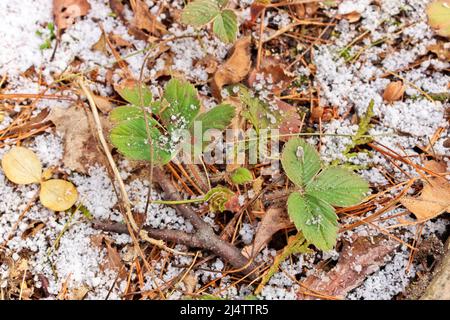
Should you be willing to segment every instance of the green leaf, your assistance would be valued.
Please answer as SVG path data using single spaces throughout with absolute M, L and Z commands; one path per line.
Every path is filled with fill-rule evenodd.
M 218 4 L 220 8 L 223 8 L 228 4 L 229 0 L 215 0 L 217 4 Z
M 206 112 L 199 114 L 195 121 L 201 121 L 202 125 L 202 133 L 203 133 L 210 129 L 216 129 L 222 131 L 229 126 L 231 122 L 235 115 L 235 107 L 231 105 L 227 104 L 221 104 L 211 109 Z
M 307 194 L 323 200 L 335 206 L 344 207 L 358 204 L 362 201 L 369 189 L 368 183 L 358 175 L 346 169 L 337 167 L 332 167 L 323 170 L 306 188 Z
M 450 37 L 450 0 L 436 0 L 428 5 L 427 9 L 427 13 L 430 26 L 435 29 L 438 34 L 445 37 Z
M 227 9 L 221 12 L 214 20 L 213 26 L 213 30 L 219 39 L 226 43 L 231 43 L 235 41 L 237 36 L 238 26 L 237 17 L 233 10 Z
M 291 138 L 285 145 L 281 157 L 281 162 L 284 170 L 288 178 L 295 184 L 300 187 L 306 186 L 311 179 L 317 174 L 321 167 L 321 161 L 318 152 L 310 145 L 300 138 Z
M 244 168 L 237 168 L 231 175 L 231 179 L 234 184 L 242 185 L 246 183 L 251 182 L 253 179 L 252 173 L 248 169 Z
M 287 204 L 289 216 L 293 221 L 297 229 L 302 232 L 306 240 L 314 245 L 318 248 L 325 251 L 331 250 L 334 246 L 336 242 L 338 227 L 337 216 L 332 206 L 326 202 L 313 196 L 307 195 L 303 196 L 298 192 L 294 192 L 289 196 Z
M 370 142 L 374 139 L 370 137 L 365 137 L 371 127 L 370 122 L 374 114 L 373 107 L 374 109 L 374 100 L 372 99 L 369 104 L 366 112 L 360 120 L 358 129 L 356 133 L 352 138 L 352 142 L 347 146 L 343 154 L 349 156 L 349 152 L 358 145 L 362 145 Z
M 142 119 L 144 118 L 142 109 L 139 107 L 132 105 L 128 105 L 124 106 L 118 107 L 112 110 L 110 114 L 110 120 L 114 122 L 121 122 L 136 119 Z M 156 114 L 159 110 L 159 103 L 155 102 L 154 102 L 150 105 L 151 107 L 151 111 Z M 152 115 L 148 114 L 148 118 Z
M 145 123 L 144 119 L 135 119 L 127 121 L 121 123 L 112 129 L 110 136 L 112 144 L 125 156 L 133 160 L 145 160 L 150 161 L 151 157 L 150 146 L 148 141 Z M 150 124 L 150 135 L 152 140 L 153 150 L 153 162 L 156 164 L 163 164 L 168 163 L 171 159 L 171 154 L 159 145 L 159 141 L 161 134 L 157 128 L 154 125 L 156 121 L 152 120 Z
M 188 4 L 183 10 L 181 16 L 181 21 L 186 24 L 191 25 L 195 27 L 200 27 L 209 23 L 220 14 L 220 9 L 217 2 L 213 0 L 195 0 Z
M 139 88 L 138 83 L 134 83 L 131 85 L 127 84 L 122 86 L 115 86 L 115 90 L 118 92 L 121 97 L 132 105 L 137 106 L 149 106 L 152 101 L 152 93 L 150 89 L 142 83 L 141 90 Z M 141 102 L 141 93 L 142 95 L 142 105 Z
M 164 108 L 160 115 L 162 120 L 169 131 L 176 129 L 185 129 L 189 128 L 199 112 L 200 103 L 197 97 L 197 91 L 193 85 L 188 82 L 173 78 L 166 85 L 163 98 L 168 102 L 168 106 Z

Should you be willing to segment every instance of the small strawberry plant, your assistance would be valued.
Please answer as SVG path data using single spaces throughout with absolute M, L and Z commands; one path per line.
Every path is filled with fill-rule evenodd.
M 321 162 L 318 152 L 310 145 L 300 138 L 292 138 L 286 144 L 282 153 L 281 160 L 283 168 L 287 176 L 295 185 L 297 189 L 289 195 L 287 203 L 288 214 L 293 221 L 297 229 L 302 232 L 306 240 L 322 250 L 330 250 L 335 246 L 338 230 L 338 219 L 333 206 L 344 207 L 358 204 L 362 201 L 365 195 L 369 190 L 368 183 L 359 176 L 344 168 L 335 166 L 324 168 Z
M 183 9 L 181 18 L 183 23 L 199 28 L 212 22 L 214 34 L 221 40 L 226 43 L 233 43 L 236 39 L 238 28 L 237 16 L 233 10 L 225 8 L 229 0 L 195 0 L 191 2 Z
M 187 82 L 172 78 L 166 85 L 163 97 L 160 101 L 153 101 L 151 91 L 145 86 L 140 88 L 136 85 L 118 88 L 119 94 L 130 104 L 115 109 L 111 112 L 110 119 L 117 124 L 112 130 L 110 136 L 112 144 L 124 155 L 133 160 L 152 160 L 155 165 L 163 165 L 171 161 L 177 155 L 179 144 L 182 140 L 184 130 L 191 130 L 195 120 L 202 123 L 202 134 L 209 129 L 223 130 L 228 126 L 235 114 L 234 106 L 226 104 L 221 104 L 203 113 L 199 113 L 200 107 L 200 102 L 197 96 L 197 91 L 193 85 Z M 150 136 L 147 135 L 147 129 Z

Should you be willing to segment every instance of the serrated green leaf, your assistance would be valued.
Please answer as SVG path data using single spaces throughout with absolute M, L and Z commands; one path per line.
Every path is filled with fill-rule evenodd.
M 148 141 L 145 123 L 144 119 L 138 119 L 140 118 L 122 122 L 111 130 L 110 138 L 113 145 L 125 156 L 133 160 L 145 160 L 150 161 L 151 157 L 151 151 Z M 152 140 L 153 150 L 153 164 L 163 164 L 168 163 L 171 159 L 171 154 L 159 145 L 159 141 L 161 134 L 156 127 L 155 129 L 153 119 L 150 129 L 150 135 Z
M 237 16 L 232 9 L 226 9 L 221 12 L 214 20 L 213 26 L 213 30 L 217 37 L 221 40 L 226 43 L 233 43 L 236 39 L 238 28 Z
M 137 106 L 144 106 L 149 106 L 152 101 L 152 93 L 150 89 L 146 85 L 142 84 L 140 91 L 138 83 L 132 84 L 134 85 L 115 86 L 115 90 L 118 92 L 121 97 L 132 105 Z M 142 103 L 141 100 L 141 93 L 142 95 Z
M 427 13 L 430 26 L 435 29 L 438 34 L 445 37 L 450 37 L 450 0 L 436 0 L 428 5 L 427 9 Z
M 192 122 L 196 117 L 199 111 L 200 103 L 197 97 L 197 91 L 193 85 L 188 82 L 173 78 L 166 85 L 163 98 L 168 102 L 168 106 L 163 108 L 160 114 L 161 118 L 169 132 L 175 129 L 187 129 L 191 126 Z
M 300 138 L 291 138 L 285 145 L 281 157 L 281 162 L 284 170 L 288 178 L 295 184 L 300 187 L 305 187 L 318 172 L 322 166 L 318 152 L 310 145 Z
M 181 17 L 181 21 L 186 24 L 191 25 L 195 27 L 200 27 L 209 23 L 220 14 L 220 9 L 217 2 L 213 0 L 194 0 L 194 1 L 186 5 L 182 12 Z
M 243 168 L 238 168 L 235 170 L 233 172 L 230 177 L 233 183 L 240 185 L 247 183 L 252 181 L 253 179 L 252 173 L 248 169 L 241 167 Z
M 331 250 L 334 246 L 336 242 L 338 227 L 337 216 L 332 206 L 326 202 L 322 200 L 309 195 L 302 196 L 299 192 L 294 192 L 289 196 L 287 204 L 289 216 L 293 221 L 297 229 L 302 232 L 306 240 L 314 245 L 318 248 L 325 251 Z
M 231 122 L 235 115 L 235 107 L 231 105 L 227 104 L 221 104 L 211 109 L 206 112 L 199 114 L 195 121 L 200 121 L 202 124 L 202 133 L 203 133 L 210 129 L 216 129 L 222 131 L 229 126 Z
M 348 206 L 355 205 L 361 202 L 365 195 L 369 190 L 368 183 L 358 175 L 346 169 L 338 167 L 332 167 L 324 170 L 306 187 L 307 194 L 323 200 L 335 206 L 343 207 Z

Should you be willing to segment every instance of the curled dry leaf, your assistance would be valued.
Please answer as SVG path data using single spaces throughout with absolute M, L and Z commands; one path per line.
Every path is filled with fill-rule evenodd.
M 3 156 L 2 163 L 2 167 L 7 178 L 11 181 L 17 184 L 24 184 L 39 183 L 41 179 L 42 172 L 42 168 L 41 161 L 34 152 L 26 148 L 22 147 L 14 147 Z
M 319 3 L 317 2 L 313 2 L 309 3 L 303 3 L 305 4 L 300 3 L 294 6 L 290 6 L 294 8 L 297 18 L 303 19 L 306 18 L 310 18 L 314 16 L 319 8 Z
M 91 8 L 89 2 L 86 0 L 53 0 L 53 12 L 55 23 L 59 30 L 58 33 L 63 30 L 75 23 L 75 19 L 82 16 L 86 15 Z
M 280 230 L 285 229 L 293 225 L 288 216 L 285 208 L 270 208 L 265 214 L 256 232 L 255 238 L 253 244 L 245 247 L 242 251 L 243 255 L 249 258 L 258 254 L 263 248 L 271 239 L 274 234 Z
M 224 64 L 220 66 L 214 75 L 211 85 L 212 93 L 217 99 L 221 99 L 221 90 L 224 85 L 233 84 L 240 82 L 246 77 L 250 70 L 251 66 L 251 61 L 250 48 L 251 40 L 249 36 L 238 40 L 235 44 L 228 59 L 226 60 Z
M 428 181 L 424 182 L 424 186 L 421 194 L 417 197 L 405 197 L 400 200 L 401 204 L 407 208 L 411 212 L 412 212 L 417 219 L 417 223 L 426 221 L 438 216 L 443 213 L 450 210 L 450 183 L 445 177 L 435 176 L 428 179 Z M 438 174 L 446 172 L 446 166 L 440 164 L 435 161 L 431 161 L 425 164 L 425 167 Z
M 41 183 L 41 188 L 39 197 L 42 205 L 54 211 L 64 211 L 70 208 L 74 205 L 78 198 L 78 193 L 74 185 L 70 182 L 60 179 L 52 179 Z
M 403 95 L 405 90 L 405 86 L 404 86 L 402 81 L 396 81 L 388 84 L 383 94 L 383 99 L 386 101 L 391 102 L 396 101 L 401 99 Z

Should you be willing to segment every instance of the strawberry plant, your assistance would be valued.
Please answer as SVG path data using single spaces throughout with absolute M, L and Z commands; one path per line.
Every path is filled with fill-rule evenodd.
M 233 10 L 225 8 L 229 0 L 194 0 L 183 9 L 181 18 L 183 23 L 191 25 L 198 28 L 213 22 L 213 32 L 219 39 L 226 43 L 233 43 L 236 39 L 238 28 L 237 16 Z
M 185 130 L 192 130 L 194 120 L 202 123 L 202 134 L 209 129 L 223 130 L 228 126 L 235 114 L 234 106 L 222 104 L 211 109 L 206 112 L 199 114 L 200 104 L 195 87 L 190 83 L 176 79 L 171 79 L 166 85 L 163 97 L 160 101 L 153 101 L 151 92 L 147 87 L 129 86 L 117 89 L 119 93 L 129 104 L 115 109 L 111 112 L 110 119 L 117 124 L 112 130 L 110 136 L 112 144 L 124 155 L 133 160 L 152 160 L 155 165 L 164 165 L 173 159 L 176 155 Z
M 288 214 L 293 221 L 297 229 L 302 232 L 306 240 L 322 250 L 329 250 L 333 248 L 336 242 L 338 227 L 338 219 L 333 206 L 344 207 L 359 204 L 369 189 L 367 182 L 357 175 L 344 168 L 335 166 L 324 168 L 321 162 L 318 152 L 310 145 L 300 138 L 292 138 L 286 144 L 282 153 L 281 160 L 283 168 L 287 176 L 295 185 L 297 190 L 290 194 L 287 203 Z

